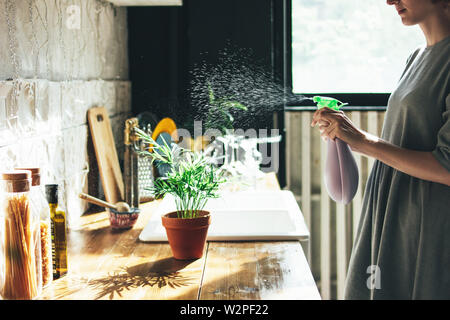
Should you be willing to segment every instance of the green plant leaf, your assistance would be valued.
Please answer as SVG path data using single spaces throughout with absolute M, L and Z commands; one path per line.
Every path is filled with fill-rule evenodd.
M 224 108 L 229 109 L 238 109 L 246 111 L 248 110 L 246 106 L 236 101 L 232 101 L 224 100 L 225 101 L 221 101 L 220 105 Z
M 214 104 L 215 99 L 213 90 L 212 89 L 210 84 L 208 82 L 208 86 L 209 100 L 210 104 Z

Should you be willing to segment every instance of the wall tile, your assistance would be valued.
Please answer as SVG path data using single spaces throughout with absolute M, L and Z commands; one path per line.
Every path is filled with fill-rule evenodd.
M 14 133 L 10 130 L 8 106 L 7 102 L 9 96 L 12 89 L 12 82 L 8 81 L 1 81 L 0 84 L 0 147 L 5 146 L 15 141 Z
M 88 157 L 95 157 L 95 154 L 89 156 L 87 152 L 88 137 L 88 125 L 81 125 L 83 126 L 69 128 L 63 131 L 64 159 L 64 174 L 65 196 L 68 214 L 73 221 L 84 213 L 89 208 L 88 203 L 80 199 L 78 196 L 80 192 L 88 193 L 88 182 L 87 178 L 89 169 L 89 161 Z
M 32 11 L 29 10 L 29 1 L 14 1 L 15 9 L 15 19 L 8 13 L 15 26 L 16 52 L 19 68 L 18 73 L 21 78 L 44 78 L 55 81 L 81 79 L 79 80 L 98 79 L 118 80 L 128 78 L 127 31 L 127 16 L 126 8 L 118 8 L 99 0 L 56 1 L 40 0 L 32 0 Z M 0 75 L 1 79 L 14 78 L 14 70 L 9 50 L 0 50 Z M 0 22 L 0 48 L 9 48 L 9 43 L 4 5 L 2 0 L 2 18 Z M 74 17 L 79 17 L 79 24 L 75 23 Z M 71 7 L 78 11 L 71 11 Z
M 117 81 L 115 82 L 116 90 L 116 107 L 117 113 L 126 113 L 131 111 L 131 82 L 127 81 Z

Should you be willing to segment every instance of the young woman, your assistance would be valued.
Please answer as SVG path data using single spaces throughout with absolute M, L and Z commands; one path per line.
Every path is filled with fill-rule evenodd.
M 352 150 L 376 159 L 367 183 L 360 222 L 350 261 L 345 290 L 345 299 L 450 299 L 450 7 L 449 0 L 387 0 L 387 4 L 393 6 L 405 26 L 419 25 L 426 39 L 426 44 L 412 53 L 408 60 L 404 71 L 388 102 L 381 138 L 373 136 L 355 127 L 344 113 L 326 108 L 319 109 L 313 116 L 312 126 L 318 125 L 323 139 L 340 139 L 346 142 Z

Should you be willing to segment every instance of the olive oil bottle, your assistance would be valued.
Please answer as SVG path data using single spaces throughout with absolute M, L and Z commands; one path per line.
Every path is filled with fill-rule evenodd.
M 67 240 L 66 217 L 65 213 L 58 205 L 58 184 L 48 184 L 46 187 L 46 195 L 50 210 L 51 229 L 52 247 L 53 275 L 53 279 L 57 279 L 63 276 L 67 273 Z

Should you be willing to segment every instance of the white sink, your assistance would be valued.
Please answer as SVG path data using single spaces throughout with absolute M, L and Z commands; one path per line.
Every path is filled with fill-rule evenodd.
M 309 233 L 302 214 L 292 192 L 284 190 L 278 191 L 248 191 L 223 193 L 220 198 L 209 200 L 205 210 L 211 211 L 211 224 L 208 232 L 207 241 L 260 240 L 309 240 Z M 167 241 L 166 233 L 161 221 L 161 215 L 175 210 L 175 203 L 172 196 L 166 196 L 138 238 L 142 241 Z

